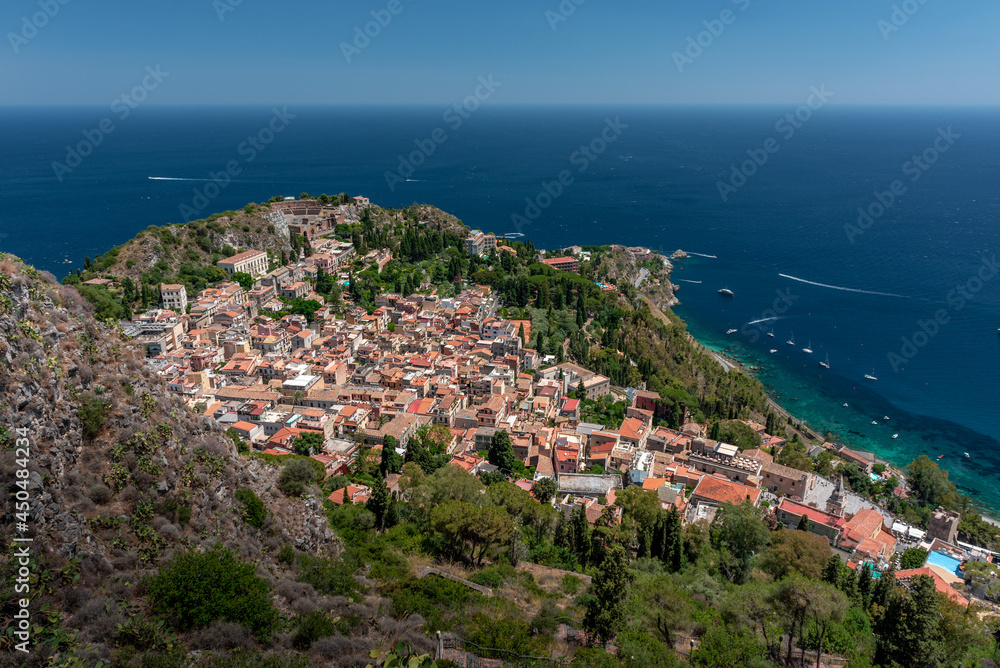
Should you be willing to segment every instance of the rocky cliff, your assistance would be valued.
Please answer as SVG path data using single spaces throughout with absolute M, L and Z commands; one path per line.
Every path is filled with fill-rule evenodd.
M 30 549 L 30 609 L 36 629 L 31 657 L 11 652 L 15 639 L 0 630 L 0 665 L 45 665 L 50 655 L 88 643 L 88 664 L 107 657 L 116 640 L 116 626 L 142 603 L 135 584 L 182 549 L 200 549 L 221 542 L 240 557 L 257 564 L 259 574 L 273 582 L 282 576 L 277 551 L 286 544 L 311 554 L 336 553 L 336 546 L 315 488 L 300 498 L 287 497 L 277 489 L 278 469 L 240 455 L 214 422 L 193 413 L 167 394 L 160 379 L 146 366 L 143 356 L 115 331 L 94 321 L 78 292 L 10 256 L 0 256 L 0 482 L 4 491 L 1 531 L 6 546 L 15 538 L 31 538 Z M 19 565 L 10 548 L 0 555 L 0 629 L 10 627 L 19 596 L 12 592 Z M 263 500 L 270 514 L 263 528 L 245 522 L 234 493 L 241 488 L 252 490 Z M 29 439 L 29 456 L 15 446 L 25 446 L 21 437 Z

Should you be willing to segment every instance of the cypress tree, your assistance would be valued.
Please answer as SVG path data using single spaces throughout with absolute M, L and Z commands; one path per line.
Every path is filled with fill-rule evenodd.
M 638 537 L 637 558 L 648 558 L 651 556 L 651 552 L 653 539 L 653 527 L 646 526 L 640 529 L 638 533 Z
M 899 662 L 905 665 L 936 665 L 932 658 L 939 633 L 940 617 L 938 612 L 939 598 L 933 578 L 925 575 L 917 575 L 912 579 L 910 587 L 910 597 L 906 607 L 905 633 L 900 639 L 900 644 L 904 649 L 905 660 Z
M 380 531 L 385 528 L 385 522 L 390 504 L 390 496 L 384 479 L 380 478 L 376 478 L 371 495 L 366 505 L 367 510 L 373 513 L 375 517 L 375 528 Z
M 890 564 L 890 568 L 882 573 L 875 583 L 872 592 L 872 603 L 883 608 L 886 607 L 895 588 L 896 584 L 895 571 L 894 567 Z
M 666 520 L 665 513 L 661 510 L 658 514 L 653 527 L 652 535 L 651 556 L 662 561 L 665 559 L 666 550 L 665 535 L 665 530 Z
M 586 512 L 583 508 L 577 507 L 572 512 L 570 518 L 569 536 L 573 551 L 581 565 L 585 568 L 590 561 L 591 551 L 591 528 L 586 516 Z
M 872 575 L 872 570 L 869 564 L 865 563 L 860 572 L 858 578 L 858 591 L 861 602 L 863 608 L 867 609 L 871 602 L 874 587 L 874 583 Z
M 391 473 L 399 473 L 402 467 L 403 463 L 402 457 L 395 451 L 396 442 L 394 436 L 388 435 L 384 438 L 380 466 L 380 470 L 383 477 Z
M 823 581 L 834 586 L 838 586 L 840 582 L 840 576 L 843 563 L 837 555 L 831 555 L 825 567 L 824 568 L 822 577 Z
M 678 572 L 682 564 L 682 542 L 683 536 L 680 515 L 676 507 L 672 507 L 667 513 L 666 522 L 666 560 L 670 568 L 671 572 Z
M 612 639 L 625 622 L 625 599 L 628 587 L 633 578 L 627 567 L 627 559 L 623 546 L 614 543 L 606 552 L 605 557 L 594 578 L 590 590 L 593 597 L 587 604 L 583 627 L 603 643 Z
M 400 518 L 398 504 L 395 496 L 390 496 L 389 506 L 386 514 L 385 523 L 385 528 L 389 529 L 399 524 Z
M 487 455 L 487 459 L 489 463 L 497 467 L 506 475 L 511 475 L 516 465 L 517 459 L 511 444 L 509 434 L 503 430 L 497 430 L 494 434 Z

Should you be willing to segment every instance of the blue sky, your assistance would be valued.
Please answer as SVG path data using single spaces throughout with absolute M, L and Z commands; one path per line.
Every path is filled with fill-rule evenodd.
M 561 0 L 575 11 L 559 15 L 560 0 L 370 0 L 340 3 L 305 0 L 281 3 L 258 0 L 174 0 L 170 2 L 55 0 L 6 0 L 1 9 L 0 104 L 107 104 L 142 81 L 146 66 L 159 66 L 170 75 L 149 96 L 149 104 L 442 104 L 473 94 L 478 76 L 492 75 L 501 84 L 491 104 L 625 103 L 686 104 L 804 102 L 810 86 L 825 84 L 840 104 L 1000 104 L 1000 44 L 994 29 L 1000 22 L 1000 4 L 993 0 L 783 0 L 574 0 Z M 392 1 L 402 9 L 348 64 L 340 45 L 354 41 L 355 29 L 373 20 L 371 11 L 385 12 Z M 702 35 L 704 50 L 679 70 L 674 57 L 728 9 L 730 22 L 718 36 Z M 23 22 L 41 11 L 40 3 L 59 8 L 35 34 Z M 893 4 L 917 10 L 892 24 Z

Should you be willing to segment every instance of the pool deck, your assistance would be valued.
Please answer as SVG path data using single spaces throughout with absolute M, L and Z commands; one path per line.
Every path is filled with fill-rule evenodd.
M 946 582 L 952 585 L 963 582 L 962 578 L 958 577 L 955 573 L 947 571 L 945 568 L 931 564 L 927 564 L 927 567 L 934 571 L 937 574 Z

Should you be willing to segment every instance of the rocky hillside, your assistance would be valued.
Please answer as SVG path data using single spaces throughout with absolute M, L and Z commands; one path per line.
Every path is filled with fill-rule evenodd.
M 250 248 L 268 248 L 277 251 L 290 251 L 291 247 L 287 228 L 277 229 L 267 217 L 269 205 L 249 204 L 243 211 L 214 214 L 207 219 L 185 224 L 174 224 L 162 226 L 151 225 L 124 244 L 116 247 L 93 260 L 93 274 L 130 278 L 138 285 L 143 276 L 149 277 L 154 274 L 164 277 L 176 275 L 185 264 L 198 266 L 212 264 L 212 259 L 227 256 L 230 252 Z
M 4 511 L 0 531 L 6 546 L 16 537 L 32 538 L 30 545 L 30 595 L 12 592 L 19 566 L 10 548 L 0 555 L 0 665 L 96 665 L 99 660 L 109 660 L 145 649 L 126 621 L 142 615 L 147 605 L 142 589 L 145 577 L 180 553 L 222 543 L 238 557 L 256 564 L 259 577 L 274 585 L 276 609 L 324 604 L 313 588 L 293 582 L 278 554 L 333 555 L 339 550 L 321 507 L 318 488 L 309 487 L 301 497 L 287 496 L 276 486 L 280 469 L 240 455 L 214 422 L 190 412 L 167 394 L 158 378 L 146 366 L 141 354 L 115 332 L 94 322 L 78 292 L 10 256 L 0 256 L 0 479 L 4 492 Z M 30 596 L 33 645 L 29 655 L 14 651 L 13 619 L 22 596 Z M 180 640 L 192 649 L 211 649 L 234 642 L 256 647 L 252 638 L 222 632 L 210 637 L 185 637 Z M 236 500 L 237 490 L 249 490 L 262 500 L 266 516 L 259 529 L 247 521 L 246 505 Z M 24 434 L 31 446 L 27 456 L 15 448 Z M 15 504 L 27 495 L 26 505 Z
M 89 269 L 84 268 L 81 278 L 85 279 L 101 276 L 122 279 L 129 278 L 137 285 L 144 283 L 155 285 L 163 280 L 185 282 L 185 278 L 193 275 L 211 279 L 202 275 L 207 267 L 213 267 L 220 258 L 249 249 L 266 249 L 274 253 L 276 258 L 283 252 L 290 253 L 296 245 L 285 225 L 270 218 L 272 207 L 269 203 L 250 203 L 240 210 L 221 212 L 187 224 L 151 225 L 127 242 L 93 259 Z M 406 228 L 402 221 L 425 224 L 434 229 L 464 236 L 469 229 L 456 217 L 432 206 L 415 204 L 402 210 L 384 209 L 375 205 L 363 208 L 351 204 L 342 206 L 349 231 L 378 231 L 390 247 L 398 247 L 399 239 Z M 361 222 L 367 222 L 371 227 L 365 230 Z
M 679 303 L 674 293 L 679 289 L 670 282 L 670 272 L 661 255 L 653 253 L 646 257 L 635 258 L 624 246 L 613 245 L 595 258 L 593 270 L 600 280 L 623 287 L 628 286 L 635 292 L 647 298 L 657 307 L 662 310 L 671 308 Z

